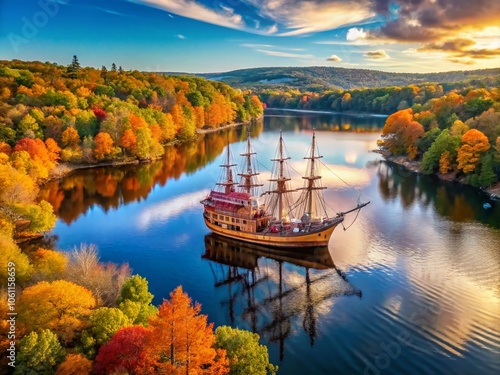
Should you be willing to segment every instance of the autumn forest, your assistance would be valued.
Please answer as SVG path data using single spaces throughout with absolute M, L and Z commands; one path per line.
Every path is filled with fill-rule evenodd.
M 162 372 L 168 373 L 243 374 L 252 366 L 258 374 L 274 373 L 277 368 L 269 363 L 267 348 L 259 343 L 258 335 L 228 327 L 214 327 L 201 312 L 201 305 L 192 302 L 179 286 L 159 308 L 151 304 L 153 296 L 148 290 L 148 280 L 132 273 L 128 265 L 101 264 L 96 246 L 83 244 L 68 254 L 38 246 L 19 245 L 52 229 L 56 220 L 53 207 L 44 200 L 38 200 L 39 185 L 54 173 L 58 164 L 72 165 L 116 162 L 151 161 L 163 155 L 165 145 L 185 142 L 194 139 L 197 129 L 215 128 L 237 122 L 246 122 L 263 114 L 263 108 L 257 96 L 200 78 L 182 77 L 166 77 L 156 74 L 124 71 L 114 65 L 109 69 L 81 68 L 76 55 L 68 67 L 47 63 L 13 61 L 0 63 L 0 256 L 3 266 L 0 275 L 3 285 L 12 284 L 13 290 L 2 289 L 2 367 L 15 362 L 14 373 L 101 374 L 124 372 L 139 374 Z M 7 321 L 11 293 L 17 296 L 15 310 L 19 317 L 14 326 Z M 17 346 L 17 355 L 8 359 L 9 350 Z M 173 332 L 169 328 L 172 323 L 177 327 Z
M 57 216 L 68 223 L 74 219 L 65 209 L 56 182 L 46 182 L 80 166 L 149 163 L 149 176 L 155 183 L 142 184 L 134 177 L 122 175 L 97 187 L 103 195 L 117 200 L 116 186 L 122 183 L 126 202 L 148 194 L 154 184 L 165 184 L 167 175 L 179 176 L 199 159 L 214 160 L 226 145 L 218 139 L 207 144 L 194 142 L 199 133 L 237 123 L 246 123 L 263 115 L 265 107 L 384 114 L 388 115 L 378 144 L 385 157 L 400 157 L 417 162 L 421 171 L 483 188 L 493 186 L 500 177 L 500 93 L 496 79 L 439 84 L 432 83 L 353 90 L 301 91 L 295 88 L 283 89 L 261 88 L 257 91 L 233 88 L 224 83 L 193 76 L 177 76 L 125 70 L 115 65 L 98 69 L 81 66 L 75 55 L 70 65 L 64 66 L 46 62 L 0 61 L 0 249 L 2 286 L 10 282 L 8 264 L 15 264 L 17 316 L 15 337 L 9 336 L 7 291 L 3 289 L 0 304 L 2 332 L 0 342 L 5 354 L 13 341 L 17 345 L 16 374 L 105 374 L 118 373 L 141 374 L 273 374 L 279 369 L 270 363 L 267 347 L 261 345 L 257 334 L 225 326 L 214 328 L 198 303 L 192 301 L 179 285 L 160 306 L 155 306 L 145 278 L 133 274 L 128 264 L 101 263 L 96 245 L 84 244 L 64 253 L 32 241 L 54 228 Z M 167 160 L 160 174 L 154 161 L 165 154 Z M 191 154 L 191 161 L 186 156 L 192 144 L 207 148 Z M 84 206 L 81 196 L 70 204 Z M 109 199 L 106 208 L 119 204 Z M 2 367 L 10 361 L 4 354 Z M 46 183 L 42 195 L 39 186 Z

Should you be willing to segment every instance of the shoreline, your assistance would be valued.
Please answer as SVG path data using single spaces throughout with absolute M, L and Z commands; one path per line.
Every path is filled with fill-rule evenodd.
M 67 163 L 63 162 L 56 165 L 49 173 L 48 178 L 43 181 L 42 184 L 65 177 L 66 176 L 77 170 L 84 169 L 90 169 L 102 167 L 114 167 L 128 165 L 137 165 L 143 163 L 147 163 L 153 160 L 141 161 L 137 159 L 131 160 L 123 160 L 111 162 L 107 162 L 91 164 L 77 164 Z
M 402 166 L 414 173 L 421 174 L 425 174 L 420 170 L 420 161 L 411 161 L 408 157 L 404 156 L 400 156 L 390 155 L 386 152 L 382 150 L 372 150 L 372 152 L 380 154 L 386 161 Z M 492 186 L 486 189 L 473 187 L 487 194 L 490 199 L 496 200 L 500 199 L 500 181 Z M 464 185 L 473 186 L 468 184 L 462 179 L 457 179 L 455 175 L 453 174 L 442 175 L 441 173 L 433 173 L 432 175 L 437 177 L 443 181 L 454 182 Z
M 264 117 L 264 115 L 262 115 L 245 122 L 233 123 L 225 125 L 220 127 L 214 128 L 200 129 L 196 129 L 195 132 L 196 135 L 202 135 L 217 132 L 221 130 L 223 130 L 234 127 L 251 124 L 254 121 L 260 119 Z

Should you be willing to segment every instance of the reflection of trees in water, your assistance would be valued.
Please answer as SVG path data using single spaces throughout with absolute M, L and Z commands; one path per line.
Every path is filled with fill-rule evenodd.
M 305 113 L 301 112 L 298 118 L 295 112 L 282 111 L 278 110 L 268 110 L 264 119 L 264 125 L 266 129 L 277 130 L 281 129 L 286 130 L 309 129 L 354 132 L 380 132 L 385 122 L 385 117 L 362 116 L 339 114 Z
M 205 251 L 203 258 L 211 261 L 210 265 L 214 278 L 216 288 L 227 288 L 227 299 L 222 301 L 222 305 L 227 307 L 231 326 L 244 324 L 270 342 L 279 344 L 280 360 L 284 358 L 284 342 L 299 329 L 303 329 L 309 339 L 309 344 L 313 346 L 318 333 L 318 326 L 321 322 L 321 316 L 330 314 L 336 297 L 356 295 L 361 298 L 361 291 L 350 285 L 345 275 L 336 268 L 327 247 L 319 248 L 302 253 L 274 250 L 261 246 L 248 244 L 211 234 L 205 237 Z
M 112 208 L 116 208 L 123 204 L 147 198 L 154 186 L 158 185 L 164 186 L 170 178 L 178 179 L 183 173 L 192 173 L 216 159 L 222 152 L 228 143 L 240 142 L 246 139 L 246 127 L 233 127 L 220 131 L 199 136 L 197 140 L 187 144 L 166 147 L 164 155 L 162 159 L 151 163 L 117 167 L 106 167 L 82 170 L 78 170 L 59 181 L 52 181 L 46 184 L 41 190 L 40 198 L 48 201 L 54 208 L 55 213 L 64 221 L 69 224 L 94 205 L 99 205 L 106 211 Z M 263 121 L 255 121 L 250 127 L 253 137 L 258 136 L 263 130 Z
M 396 164 L 387 162 L 380 162 L 377 170 L 379 193 L 386 202 L 399 199 L 404 209 L 409 209 L 416 202 L 423 207 L 432 206 L 438 214 L 456 222 L 464 222 L 479 221 L 500 229 L 500 206 L 489 210 L 483 209 L 483 203 L 488 200 L 485 194 L 474 188 L 454 183 L 448 183 L 440 180 L 434 176 L 427 176 L 411 172 Z

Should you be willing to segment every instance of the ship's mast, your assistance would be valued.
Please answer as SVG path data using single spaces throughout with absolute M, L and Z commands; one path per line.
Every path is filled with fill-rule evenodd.
M 226 194 L 228 194 L 232 191 L 234 191 L 234 185 L 237 183 L 233 181 L 233 175 L 232 168 L 238 164 L 231 163 L 231 160 L 229 143 L 228 141 L 226 159 L 225 163 L 220 165 L 221 168 L 223 168 L 222 176 L 217 183 L 218 186 L 222 186 Z
M 256 188 L 264 185 L 258 183 L 256 178 L 259 174 L 253 165 L 252 158 L 256 153 L 252 150 L 250 139 L 251 133 L 249 127 L 247 127 L 247 143 L 245 152 L 240 154 L 240 156 L 244 157 L 243 167 L 240 169 L 244 172 L 238 174 L 241 178 L 240 182 L 238 186 L 245 192 L 253 195 L 257 195 Z
M 283 216 L 283 208 L 286 203 L 289 206 L 288 202 L 285 202 L 287 194 L 288 193 L 296 191 L 295 189 L 287 189 L 287 182 L 291 180 L 290 178 L 285 175 L 285 162 L 291 158 L 289 156 L 285 156 L 284 151 L 284 142 L 282 136 L 282 132 L 280 131 L 279 143 L 277 157 L 271 160 L 278 165 L 276 178 L 269 179 L 270 182 L 276 182 L 276 189 L 267 191 L 266 193 L 271 194 L 276 194 L 277 198 L 278 212 L 278 220 L 281 220 Z
M 311 217 L 316 217 L 317 214 L 315 200 L 318 199 L 323 206 L 322 196 L 318 196 L 318 190 L 326 189 L 326 187 L 321 186 L 321 175 L 316 174 L 319 169 L 317 164 L 317 160 L 323 157 L 320 155 L 316 155 L 316 143 L 315 132 L 313 131 L 311 150 L 310 155 L 303 158 L 309 160 L 308 167 L 306 175 L 302 177 L 305 181 L 305 187 L 301 189 L 305 190 L 304 208 L 304 212 L 308 212 Z

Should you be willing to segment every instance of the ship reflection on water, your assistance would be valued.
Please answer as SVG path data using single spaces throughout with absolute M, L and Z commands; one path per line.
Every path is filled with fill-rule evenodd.
M 231 326 L 245 327 L 258 334 L 269 343 L 279 344 L 280 362 L 284 359 L 285 342 L 288 337 L 305 331 L 309 339 L 309 344 L 313 346 L 321 325 L 321 320 L 331 314 L 336 299 L 345 296 L 353 296 L 362 297 L 362 291 L 351 285 L 343 272 L 336 267 L 327 247 L 310 248 L 302 252 L 268 248 L 264 246 L 250 244 L 211 233 L 205 236 L 205 252 L 201 257 L 209 261 L 213 275 L 215 288 L 227 288 L 227 298 L 221 304 L 228 310 Z

